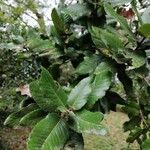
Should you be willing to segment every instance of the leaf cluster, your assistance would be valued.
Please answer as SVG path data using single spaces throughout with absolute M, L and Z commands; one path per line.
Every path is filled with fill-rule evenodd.
M 75 148 L 78 147 L 83 150 L 83 145 L 82 132 L 104 134 L 105 132 L 104 127 L 99 124 L 103 118 L 103 113 L 116 109 L 117 104 L 123 105 L 124 112 L 129 115 L 129 121 L 124 124 L 124 130 L 130 132 L 127 142 L 131 143 L 136 140 L 143 149 L 147 149 L 149 143 L 150 115 L 149 117 L 150 108 L 149 97 L 150 89 L 149 66 L 149 50 L 150 46 L 149 33 L 149 6 L 142 15 L 137 9 L 137 0 L 132 0 L 112 1 L 102 1 L 82 0 L 74 4 L 66 5 L 61 5 L 57 9 L 53 8 L 51 15 L 53 24 L 50 28 L 50 33 L 41 32 L 29 32 L 25 39 L 25 44 L 32 52 L 43 58 L 48 58 L 49 62 L 47 66 L 43 65 L 49 70 L 51 75 L 46 69 L 42 68 L 41 76 L 38 80 L 34 81 L 30 84 L 30 88 L 33 99 L 28 105 L 22 106 L 20 110 L 12 114 L 6 119 L 5 124 L 31 124 L 35 125 L 28 140 L 28 149 L 61 149 L 68 145 Z M 130 20 L 123 15 L 124 6 L 127 2 L 131 3 L 131 8 L 135 17 Z M 141 5 L 140 10 L 143 6 L 141 0 Z M 53 78 L 58 81 L 54 82 Z M 62 69 L 66 66 L 66 70 Z

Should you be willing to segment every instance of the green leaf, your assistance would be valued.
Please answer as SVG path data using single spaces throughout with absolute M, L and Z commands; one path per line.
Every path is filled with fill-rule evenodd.
M 150 138 L 148 139 L 147 139 L 143 142 L 142 146 L 142 150 L 149 150 L 150 148 Z
M 11 37 L 13 38 L 13 42 L 16 44 L 21 44 L 25 42 L 25 40 L 22 36 L 18 35 Z
M 105 135 L 107 133 L 106 130 L 103 125 L 100 124 L 100 123 L 103 119 L 103 114 L 99 112 L 92 112 L 85 110 L 83 110 L 79 112 L 74 114 L 73 112 L 70 112 L 70 116 L 74 119 L 73 129 L 78 132 L 81 133 L 88 133 L 100 135 Z
M 46 34 L 46 27 L 44 17 L 42 14 L 38 19 L 37 21 L 39 25 L 40 29 L 40 32 L 44 34 Z
M 52 41 L 48 39 L 44 40 L 41 38 L 39 34 L 35 33 L 35 31 L 30 30 L 28 34 L 28 37 L 26 43 L 27 45 L 30 49 L 32 51 L 35 53 L 39 53 L 41 58 L 43 54 L 44 56 L 45 54 L 51 57 L 52 58 L 57 58 L 61 56 L 62 55 L 60 51 L 59 50 L 54 47 L 56 46 L 54 46 Z
M 31 150 L 57 150 L 62 149 L 65 143 L 68 138 L 69 134 L 68 133 L 68 129 L 66 123 L 55 114 L 49 114 L 49 115 L 38 123 L 36 125 L 33 129 L 29 137 L 28 142 L 28 149 Z
M 84 61 L 81 62 L 77 68 L 76 67 L 75 73 L 79 74 L 83 75 L 81 74 L 85 74 L 92 73 L 94 71 L 100 60 L 100 59 L 97 55 L 93 55 L 90 57 L 84 57 Z
M 26 43 L 27 45 L 32 51 L 42 53 L 42 52 L 53 51 L 51 50 L 55 49 L 52 43 L 53 42 L 49 40 L 45 40 L 41 39 L 40 35 L 35 32 L 36 31 L 30 30 L 28 34 L 27 40 Z
M 148 24 L 144 24 L 137 30 L 145 37 L 150 38 L 150 23 Z
M 40 53 L 50 51 L 54 49 L 55 49 L 51 42 L 52 41 L 46 40 L 44 40 L 36 38 L 32 38 L 32 41 L 31 39 L 27 39 L 30 40 L 28 42 L 28 46 L 35 52 L 39 52 Z
M 117 72 L 116 71 L 113 65 L 113 64 L 107 61 L 108 62 L 101 62 L 96 68 L 94 74 L 97 75 L 103 72 L 107 72 L 108 71 L 113 73 Z
M 85 3 L 81 4 L 77 3 L 77 4 L 68 5 L 65 9 L 62 10 L 62 13 L 68 14 L 73 18 L 71 19 L 76 20 L 80 18 L 81 17 L 85 16 L 89 16 L 91 14 L 91 10 L 87 4 Z
M 128 51 L 130 50 L 127 51 L 126 49 L 124 57 L 125 56 L 126 58 L 130 58 L 132 62 L 132 66 L 129 66 L 128 70 L 130 70 L 141 67 L 142 66 L 147 62 L 144 61 L 146 61 L 144 56 L 143 58 L 143 56 L 139 54 L 134 52 L 135 51 Z
M 63 90 L 61 86 L 56 84 L 53 79 L 49 72 L 46 69 L 42 68 L 41 77 L 39 80 L 35 81 L 30 84 L 30 90 L 33 97 L 36 102 L 41 108 L 41 109 L 45 110 L 50 111 L 57 109 L 58 107 L 62 107 L 62 108 L 66 109 L 65 107 L 67 99 L 67 95 L 66 94 Z
M 126 141 L 132 143 L 137 139 L 139 138 L 143 131 L 144 130 L 139 127 L 136 128 L 134 128 L 134 129 L 129 135 L 129 136 Z
M 136 127 L 140 126 L 140 124 L 141 118 L 139 116 L 135 116 L 133 117 L 128 121 L 123 124 L 123 127 L 125 132 L 131 130 L 132 130 Z
M 68 97 L 68 104 L 72 109 L 77 110 L 81 109 L 86 103 L 89 95 L 91 91 L 90 82 L 91 82 L 91 78 L 90 77 L 86 77 L 88 78 L 85 78 L 78 83 L 72 90 Z
M 38 8 L 38 6 L 36 2 L 31 0 L 26 1 L 27 3 L 26 2 L 26 7 L 33 12 L 36 13 L 36 12 Z
M 127 113 L 128 113 L 129 116 L 139 116 L 140 112 L 139 109 L 140 109 L 138 105 L 134 102 L 125 107 L 123 107 L 124 112 Z
M 89 108 L 90 107 L 93 106 L 97 100 L 103 98 L 101 97 L 105 96 L 106 91 L 108 90 L 111 84 L 112 75 L 111 72 L 107 71 L 104 71 L 96 75 L 94 80 L 92 84 L 91 83 L 92 91 L 90 95 L 89 95 L 87 104 Z
M 55 27 L 55 26 L 52 25 L 50 29 L 51 36 L 53 37 L 53 41 L 58 44 L 61 45 L 65 44 L 64 43 L 64 41 L 61 36 L 57 31 Z
M 133 0 L 102 0 L 105 2 L 110 3 L 114 6 L 119 6 L 123 5 L 127 3 L 129 3 Z
M 120 49 L 121 50 L 123 49 L 123 45 L 121 40 L 120 40 L 116 34 L 109 32 L 106 30 L 96 27 L 92 27 L 91 36 L 92 34 L 92 39 L 94 43 L 97 46 L 95 47 L 101 48 L 105 48 L 111 50 L 112 50 L 112 52 L 118 53 Z
M 27 114 L 28 113 L 37 109 L 38 109 L 38 106 L 35 104 L 31 104 L 26 107 L 24 107 L 18 111 L 13 113 L 7 117 L 7 118 L 4 123 L 4 125 L 18 125 L 21 118 Z
M 23 117 L 22 117 L 20 121 L 19 121 L 21 125 L 33 125 L 40 121 L 45 115 L 46 117 L 46 112 L 44 112 L 40 109 L 36 109 L 36 110 L 30 112 Z
M 107 14 L 114 18 L 117 22 L 119 22 L 122 28 L 129 34 L 130 38 L 134 41 L 135 39 L 134 35 L 131 30 L 126 20 L 124 20 L 126 19 L 116 13 L 112 6 L 110 4 L 106 3 L 104 5 L 104 8 Z
M 61 13 L 62 19 L 65 25 L 67 26 L 67 25 L 72 23 L 73 21 L 70 15 L 62 10 Z
M 53 12 L 51 14 L 52 20 L 56 29 L 59 34 L 64 34 L 65 32 L 65 26 L 63 22 L 57 12 L 55 8 L 51 11 Z

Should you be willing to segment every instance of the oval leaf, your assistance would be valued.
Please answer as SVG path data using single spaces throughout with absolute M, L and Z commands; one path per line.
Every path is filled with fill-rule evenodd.
M 123 45 L 121 40 L 119 39 L 117 35 L 106 30 L 96 27 L 92 27 L 91 36 L 92 34 L 92 39 L 94 43 L 96 46 L 96 47 L 100 48 L 104 48 L 112 50 L 112 52 L 118 53 L 119 50 L 123 49 Z
M 91 82 L 91 78 L 90 77 L 86 77 L 88 78 L 85 78 L 78 83 L 73 89 L 68 97 L 68 104 L 72 109 L 77 110 L 81 109 L 86 103 L 89 95 L 91 91 L 90 82 Z
M 81 4 L 79 3 L 75 3 L 77 4 L 73 4 L 68 6 L 64 9 L 62 11 L 63 13 L 68 14 L 72 17 L 73 20 L 76 20 L 80 18 L 81 17 L 85 16 L 89 16 L 91 12 L 91 10 L 89 6 L 85 3 Z
M 4 125 L 18 125 L 21 118 L 28 113 L 39 108 L 38 107 L 36 104 L 31 104 L 26 107 L 24 107 L 18 111 L 13 113 L 7 117 L 7 118 L 4 123 Z
M 150 23 L 148 24 L 143 24 L 138 30 L 141 34 L 148 38 L 150 38 Z
M 126 54 L 124 55 L 126 58 L 130 58 L 132 61 L 132 66 L 129 66 L 128 70 L 130 70 L 138 68 L 142 66 L 146 63 L 146 61 L 145 57 L 140 54 L 133 52 L 135 51 L 131 51 L 127 50 L 129 51 L 126 50 Z
M 100 123 L 103 119 L 103 114 L 99 112 L 92 112 L 85 110 L 82 111 L 75 114 L 72 111 L 70 114 L 72 118 L 73 116 L 74 121 L 74 125 L 73 127 L 77 132 L 82 133 L 90 133 L 100 135 L 105 135 L 107 132 L 103 125 L 100 124 Z
M 31 150 L 57 150 L 63 148 L 63 147 L 65 143 L 68 138 L 68 131 L 67 126 L 63 120 L 59 118 L 56 114 L 49 114 L 49 115 L 38 123 L 37 124 L 33 129 L 28 140 L 28 149 Z
M 77 68 L 76 67 L 75 73 L 79 74 L 83 75 L 81 74 L 85 74 L 92 73 L 94 71 L 100 60 L 98 56 L 97 55 L 93 55 L 90 57 L 85 57 L 83 61 L 81 62 Z
M 34 125 L 38 122 L 45 116 L 46 116 L 46 113 L 41 110 L 42 109 L 39 109 L 32 111 L 27 114 L 23 117 L 21 118 L 20 123 L 22 125 Z
M 65 110 L 66 99 L 67 101 L 67 96 L 65 92 L 63 91 L 62 87 L 57 85 L 54 81 L 52 77 L 48 71 L 46 69 L 42 68 L 42 71 L 40 80 L 35 81 L 30 84 L 30 89 L 32 96 L 36 102 L 41 108 L 42 109 L 49 111 L 57 109 L 59 107 L 64 108 Z
M 112 75 L 111 72 L 107 71 L 103 71 L 105 72 L 102 72 L 96 75 L 94 80 L 91 86 L 92 86 L 92 91 L 88 98 L 88 102 L 87 103 L 88 107 L 92 107 L 98 99 L 100 99 L 104 96 L 106 92 L 109 88 L 111 84 Z
M 129 35 L 132 40 L 134 41 L 135 39 L 134 35 L 131 30 L 126 20 L 124 20 L 126 19 L 116 13 L 112 6 L 110 4 L 106 3 L 105 2 L 104 8 L 107 14 L 114 18 L 116 21 L 120 23 L 121 27 L 125 30 L 126 30 L 126 31 Z
M 56 29 L 59 34 L 63 34 L 65 31 L 65 26 L 62 20 L 58 14 L 56 9 L 55 8 L 52 10 L 51 17 L 53 22 Z

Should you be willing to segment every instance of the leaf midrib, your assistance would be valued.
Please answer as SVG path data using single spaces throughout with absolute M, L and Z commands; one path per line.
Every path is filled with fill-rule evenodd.
M 61 100 L 60 97 L 56 93 L 56 91 L 55 91 L 54 87 L 50 84 L 51 86 L 50 86 L 50 90 L 52 90 L 55 95 L 58 98 L 59 102 L 62 104 L 62 106 L 64 106 L 64 108 L 66 108 L 64 104 Z M 40 86 L 39 86 L 40 87 Z M 41 88 L 40 89 L 41 89 Z M 58 107 L 59 107 L 59 106 Z
M 54 130 L 62 120 L 60 119 L 53 128 L 46 139 L 45 139 L 41 148 L 43 150 L 43 147 L 46 142 L 51 135 L 54 131 Z M 53 150 L 51 146 L 50 145 L 50 150 Z

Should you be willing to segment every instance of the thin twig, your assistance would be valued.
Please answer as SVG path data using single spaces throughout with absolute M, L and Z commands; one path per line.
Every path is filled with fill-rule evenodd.
M 144 117 L 143 113 L 141 109 L 141 106 L 140 109 L 140 115 L 143 123 L 145 124 L 146 128 L 148 128 L 149 127 Z M 140 101 L 137 95 L 136 98 L 136 99 L 139 106 L 140 106 Z

